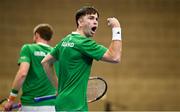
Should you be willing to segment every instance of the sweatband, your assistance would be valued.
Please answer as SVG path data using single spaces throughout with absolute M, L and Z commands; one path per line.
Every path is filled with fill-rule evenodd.
M 17 94 L 10 92 L 10 96 L 17 97 Z
M 8 101 L 15 101 L 15 97 L 16 98 L 18 94 L 18 90 L 12 89 L 8 98 Z
M 112 29 L 112 40 L 122 40 L 121 37 L 121 28 L 119 27 L 115 27 L 113 28 Z
M 14 89 L 12 89 L 11 92 L 15 94 L 18 94 L 18 90 Z

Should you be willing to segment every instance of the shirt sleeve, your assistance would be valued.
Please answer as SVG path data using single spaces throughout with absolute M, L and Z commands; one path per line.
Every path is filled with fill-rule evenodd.
M 50 55 L 52 55 L 57 61 L 59 57 L 59 51 L 60 47 L 59 49 L 60 44 L 61 43 L 58 44 L 51 50 Z
M 20 56 L 18 60 L 18 65 L 23 62 L 28 62 L 29 64 L 31 60 L 30 59 L 30 54 L 29 50 L 28 45 L 24 45 L 21 49 L 20 54 Z
M 93 40 L 89 38 L 84 38 L 79 44 L 80 51 L 84 54 L 98 61 L 99 60 L 103 57 L 104 54 L 107 50 L 107 48 L 102 45 L 98 44 Z

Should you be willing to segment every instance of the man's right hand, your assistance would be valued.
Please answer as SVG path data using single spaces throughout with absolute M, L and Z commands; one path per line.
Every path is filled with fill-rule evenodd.
M 120 27 L 120 24 L 118 20 L 114 17 L 110 18 L 107 19 L 108 25 L 109 26 L 112 28 L 116 27 Z
M 12 101 L 8 101 L 2 106 L 4 107 L 4 111 L 10 111 L 12 108 L 13 103 L 15 102 Z

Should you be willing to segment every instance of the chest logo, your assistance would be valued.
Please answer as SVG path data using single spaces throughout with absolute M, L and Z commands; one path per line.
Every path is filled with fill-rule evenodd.
M 34 54 L 34 56 L 46 56 L 46 53 L 41 51 L 35 51 Z
M 64 47 L 74 47 L 74 43 L 72 42 L 63 42 L 62 45 Z

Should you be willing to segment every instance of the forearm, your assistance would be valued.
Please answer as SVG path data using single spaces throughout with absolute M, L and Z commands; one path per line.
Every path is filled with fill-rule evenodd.
M 56 60 L 56 59 L 52 57 L 52 56 L 48 54 L 42 61 L 41 64 L 42 64 L 45 71 L 49 79 L 53 85 L 57 88 L 58 84 L 58 82 L 54 67 L 54 65 L 53 65 Z
M 57 90 L 58 88 L 58 80 L 54 67 L 53 68 L 53 77 L 52 78 L 53 84 L 56 88 Z
M 22 86 L 26 78 L 29 68 L 29 63 L 25 62 L 22 62 L 20 65 L 19 69 L 17 73 L 13 82 L 12 86 L 11 90 L 12 89 L 11 91 L 8 99 L 12 101 L 14 101 L 16 97 L 18 94 L 18 92 Z
M 43 62 L 45 63 L 42 63 L 44 69 L 49 79 L 53 85 L 57 88 L 58 84 L 57 77 L 56 77 L 54 68 L 53 63 Z
M 120 62 L 122 53 L 122 43 L 121 32 L 121 28 L 119 23 L 117 19 L 115 18 L 109 18 L 108 21 L 108 25 L 112 27 L 112 40 L 110 45 L 108 49 L 101 60 L 108 62 L 115 63 L 116 63 Z
M 26 77 L 26 75 L 21 75 L 19 71 L 18 71 L 16 76 L 13 82 L 12 87 L 14 89 L 19 91 L 23 84 Z
M 107 53 L 109 54 L 111 60 L 116 63 L 116 62 L 120 62 L 122 53 L 122 41 L 114 40 L 113 39 L 110 45 Z
M 8 98 L 8 101 L 14 102 L 16 97 L 17 97 L 18 93 L 24 82 L 25 78 L 25 77 L 20 75 L 19 72 L 18 72 L 13 82 L 10 94 Z

